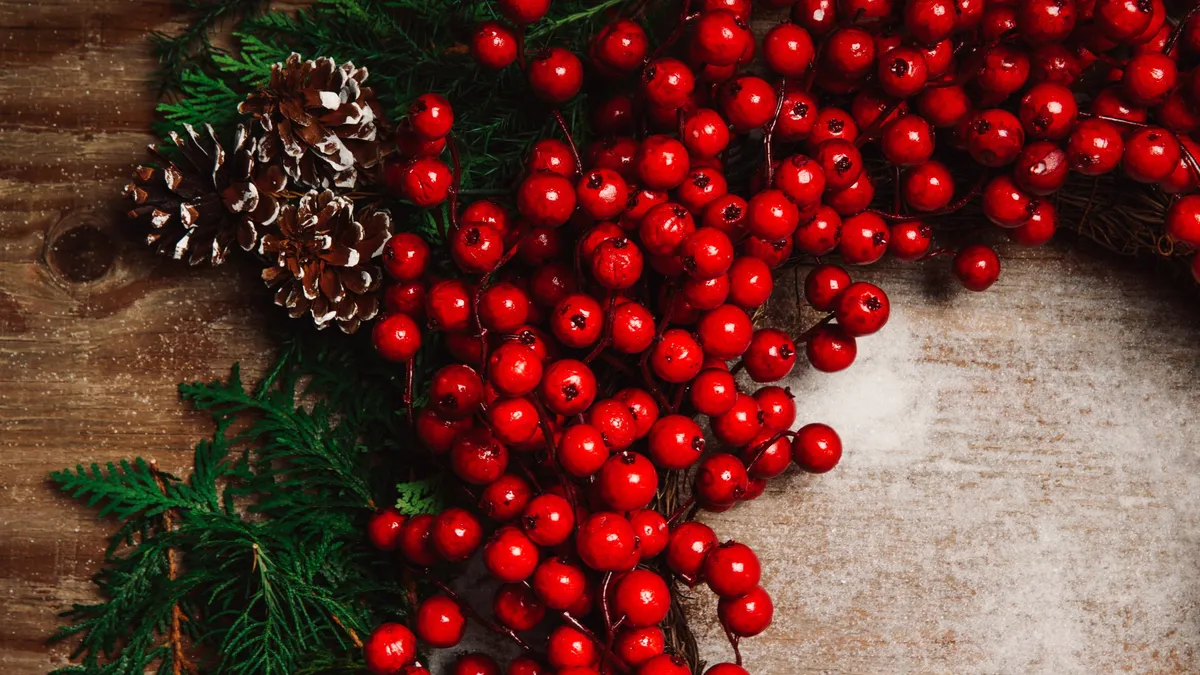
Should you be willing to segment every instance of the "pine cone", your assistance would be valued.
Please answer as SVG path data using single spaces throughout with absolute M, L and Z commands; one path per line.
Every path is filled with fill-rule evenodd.
M 128 215 L 147 226 L 146 239 L 159 253 L 177 259 L 187 259 L 192 266 L 207 261 L 214 265 L 222 264 L 234 240 L 246 251 L 254 248 L 262 227 L 273 222 L 279 213 L 279 203 L 273 195 L 285 187 L 286 177 L 279 167 L 257 166 L 255 159 L 256 141 L 239 126 L 231 162 L 210 126 L 206 125 L 207 142 L 203 140 L 190 125 L 185 125 L 186 139 L 173 132 L 169 136 L 181 152 L 182 159 L 177 164 L 151 146 L 149 151 L 161 161 L 161 167 L 138 166 L 133 182 L 125 187 L 125 194 L 136 204 Z
M 363 321 L 371 320 L 378 313 L 382 271 L 376 260 L 390 235 L 391 221 L 388 211 L 371 211 L 356 220 L 353 202 L 330 191 L 320 192 L 312 191 L 301 198 L 298 205 L 283 206 L 274 228 L 262 236 L 258 251 L 274 265 L 263 270 L 263 278 L 268 287 L 276 289 L 275 302 L 286 308 L 294 319 L 310 312 L 318 328 L 326 328 L 333 319 L 344 332 L 353 333 Z
M 323 189 L 355 187 L 359 169 L 374 167 L 379 162 L 378 121 L 382 116 L 372 90 L 362 86 L 368 76 L 367 68 L 356 68 L 351 62 L 340 66 L 327 57 L 314 61 L 302 61 L 298 54 L 293 53 L 286 62 L 273 65 L 270 83 L 238 106 L 241 113 L 254 115 L 261 127 L 262 139 L 259 145 L 259 161 L 266 163 L 282 162 L 289 178 L 307 186 Z

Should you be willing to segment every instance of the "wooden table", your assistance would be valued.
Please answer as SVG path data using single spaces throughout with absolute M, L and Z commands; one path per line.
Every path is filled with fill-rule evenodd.
M 725 537 L 734 534 L 759 548 L 777 608 L 775 629 L 744 647 L 755 673 L 1194 673 L 1200 671 L 1200 467 L 1195 417 L 1200 407 L 1200 318 L 1192 294 L 1112 259 L 1056 246 L 1034 251 L 1004 250 L 1006 272 L 993 292 L 975 296 L 953 290 L 941 266 L 885 266 L 860 272 L 890 290 L 896 314 L 884 334 L 861 341 L 859 364 L 839 377 L 801 371 L 791 384 L 800 396 L 801 419 L 832 422 L 847 441 L 847 457 L 837 472 L 823 477 L 788 475 L 755 503 L 708 519 Z M 89 597 L 107 526 L 47 485 L 47 472 L 77 463 L 145 456 L 174 471 L 187 467 L 190 448 L 209 426 L 175 402 L 177 381 L 222 377 L 238 359 L 251 377 L 271 356 L 260 316 L 269 308 L 251 272 L 234 268 L 190 270 L 159 261 L 121 235 L 119 188 L 143 153 L 154 102 L 146 81 L 154 66 L 143 36 L 170 26 L 167 0 L 0 0 L 0 433 L 0 673 L 40 675 L 65 662 L 66 647 L 44 645 L 61 609 Z M 727 653 L 709 617 L 711 598 L 697 592 L 698 622 L 710 660 Z M 788 292 L 773 301 L 780 325 L 798 324 Z

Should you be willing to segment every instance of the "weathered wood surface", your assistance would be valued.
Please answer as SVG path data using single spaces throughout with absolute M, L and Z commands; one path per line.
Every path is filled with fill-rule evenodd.
M 840 376 L 802 372 L 792 384 L 801 397 L 801 420 L 825 420 L 840 429 L 848 449 L 841 468 L 823 477 L 788 475 L 754 503 L 708 519 L 724 537 L 735 535 L 760 549 L 776 605 L 776 627 L 743 647 L 754 673 L 1200 673 L 1200 467 L 1195 416 L 1200 408 L 1200 316 L 1193 299 L 1162 280 L 1101 257 L 1058 246 L 1036 251 L 1005 250 L 1006 273 L 992 292 L 976 296 L 948 290 L 945 276 L 919 268 L 888 265 L 862 273 L 891 292 L 895 318 L 883 334 L 860 342 L 860 363 Z M 187 270 L 161 263 L 117 235 L 121 205 L 114 196 L 148 141 L 153 102 L 145 81 L 153 66 L 143 39 L 147 31 L 170 28 L 167 0 L 0 0 L 0 481 L 0 673 L 38 675 L 65 662 L 66 647 L 44 645 L 60 609 L 92 597 L 88 578 L 98 567 L 103 532 L 89 511 L 54 493 L 44 478 L 51 469 L 142 455 L 178 471 L 207 424 L 174 402 L 177 381 L 219 377 L 238 359 L 253 376 L 270 356 L 259 315 L 266 306 L 251 274 L 225 270 Z M 712 602 L 702 590 L 696 594 L 706 657 L 719 660 L 728 650 L 707 618 Z M 794 322 L 786 292 L 775 300 L 781 323 Z

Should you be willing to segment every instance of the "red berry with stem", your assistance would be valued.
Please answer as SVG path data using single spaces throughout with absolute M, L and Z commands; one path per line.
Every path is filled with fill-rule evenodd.
M 634 420 L 636 432 L 636 438 L 640 439 L 648 435 L 658 419 L 658 407 L 651 395 L 644 390 L 635 388 L 627 388 L 616 393 L 613 398 L 625 404 L 629 409 Z
M 436 93 L 428 93 L 418 96 L 408 108 L 408 123 L 411 130 L 423 138 L 432 141 L 445 137 L 451 131 L 454 120 L 454 115 L 452 107 L 446 98 Z
M 808 93 L 795 89 L 790 89 L 785 92 L 783 101 L 780 107 L 780 114 L 777 120 L 774 133 L 776 137 L 783 141 L 793 142 L 807 139 L 812 132 L 817 121 L 817 115 L 818 105 L 816 99 Z
M 518 187 L 517 201 L 518 211 L 534 226 L 557 227 L 567 222 L 574 211 L 576 204 L 576 193 L 572 182 L 558 173 L 540 172 L 528 176 Z
M 516 61 L 518 54 L 518 42 L 516 37 L 508 27 L 498 22 L 488 21 L 480 24 L 473 33 L 470 48 L 472 54 L 477 61 L 486 68 L 495 69 L 502 69 Z
M 528 586 L 516 583 L 508 583 L 498 588 L 493 600 L 493 613 L 501 624 L 515 631 L 521 632 L 533 629 L 544 617 L 546 613 L 546 607 L 536 596 L 535 592 Z
M 529 61 L 527 73 L 532 90 L 537 97 L 552 105 L 560 105 L 571 99 L 580 91 L 583 81 L 583 67 L 578 57 L 566 49 L 555 47 L 551 47 L 542 51 Z
M 718 604 L 718 617 L 724 627 L 732 634 L 739 637 L 752 637 L 763 632 L 771 624 L 774 609 L 770 596 L 760 587 L 756 587 L 745 595 L 734 598 L 722 598 Z
M 836 249 L 840 243 L 843 224 L 842 219 L 838 213 L 828 206 L 820 206 L 811 220 L 799 225 L 793 235 L 794 247 L 804 253 L 811 255 L 825 255 Z
M 656 465 L 667 470 L 681 470 L 689 467 L 699 460 L 705 446 L 703 431 L 696 422 L 687 416 L 671 414 L 658 419 L 650 429 L 648 440 L 648 452 Z
M 761 578 L 761 567 L 757 556 L 748 545 L 732 541 L 728 541 L 712 549 L 706 559 L 703 571 L 704 579 L 712 591 L 722 598 L 743 596 L 756 588 Z
M 875 333 L 885 325 L 890 315 L 890 304 L 886 295 L 879 287 L 867 282 L 856 282 L 847 287 L 838 302 L 835 312 L 835 317 L 838 323 L 849 336 L 858 337 Z
M 683 523 L 671 531 L 665 554 L 667 566 L 676 573 L 697 581 L 703 568 L 704 562 L 710 552 L 717 544 L 716 534 L 710 527 L 701 523 L 692 521 Z
M 945 0 L 906 0 L 904 8 L 904 25 L 917 43 L 927 45 L 946 39 L 956 29 L 959 13 L 952 2 Z
M 614 588 L 612 609 L 617 618 L 624 617 L 626 625 L 636 628 L 645 628 L 654 626 L 665 620 L 671 606 L 671 590 L 661 576 L 649 570 L 639 569 L 624 575 Z
M 530 152 L 526 160 L 526 168 L 531 175 L 541 172 L 547 172 L 557 174 L 566 178 L 573 179 L 578 173 L 579 169 L 569 145 L 563 141 L 547 137 L 536 142 Z
M 557 445 L 557 459 L 563 470 L 570 475 L 582 478 L 595 474 L 609 457 L 610 451 L 599 429 L 589 424 L 576 424 L 567 428 L 562 434 Z
M 531 585 L 536 595 L 546 607 L 556 610 L 566 610 L 579 601 L 584 594 L 586 585 L 586 577 L 582 569 L 563 558 L 548 558 L 539 565 L 532 576 Z
M 716 369 L 706 369 L 701 371 L 693 381 L 690 390 L 690 401 L 697 412 L 706 415 L 713 416 L 723 414 L 733 407 L 737 396 L 737 388 L 734 376 L 726 370 Z
M 685 280 L 681 288 L 683 298 L 686 303 L 697 310 L 705 310 L 712 309 L 723 304 L 728 300 L 730 287 L 729 276 L 725 273 L 710 279 L 700 280 L 689 278 Z
M 871 213 L 862 213 L 846 220 L 843 224 L 839 249 L 846 263 L 858 265 L 870 264 L 879 260 L 887 250 L 889 232 L 882 218 Z
M 699 343 L 688 332 L 681 329 L 669 329 L 663 333 L 662 337 L 652 348 L 649 359 L 650 366 L 654 373 L 667 382 L 678 384 L 689 381 L 699 373 L 702 366 L 704 354 Z
M 748 477 L 746 468 L 740 459 L 730 453 L 715 453 L 703 459 L 699 465 L 695 479 L 694 490 L 697 500 L 702 504 L 724 505 L 736 502 L 746 492 Z
M 378 625 L 363 646 L 364 658 L 368 670 L 375 675 L 393 675 L 406 666 L 414 662 L 417 656 L 416 638 L 408 628 L 399 623 L 386 623 Z
M 693 35 L 689 51 L 690 60 L 694 63 L 727 66 L 736 64 L 753 38 L 747 25 L 737 14 L 726 9 L 716 9 L 701 14 L 693 29 Z
M 1011 240 L 1021 245 L 1030 247 L 1043 245 L 1051 239 L 1057 228 L 1057 213 L 1052 201 L 1041 201 L 1035 207 L 1029 219 L 1022 226 L 1007 230 L 1007 234 Z
M 378 320 L 372 330 L 372 342 L 377 352 L 386 360 L 399 363 L 407 363 L 416 355 L 421 346 L 421 331 L 415 320 L 404 314 L 390 314 Z
M 539 391 L 542 399 L 551 411 L 561 415 L 572 415 L 584 412 L 595 401 L 596 391 L 596 383 L 595 376 L 587 365 L 579 361 L 571 359 L 563 359 L 552 363 L 545 369 Z
M 682 143 L 668 136 L 655 135 L 647 138 L 639 146 L 635 160 L 638 175 L 643 185 L 660 190 L 669 190 L 681 184 L 686 177 L 690 168 L 687 150 Z
M 699 342 L 704 354 L 726 360 L 731 360 L 742 355 L 749 346 L 753 333 L 753 326 L 745 311 L 735 305 L 723 305 L 705 313 L 701 318 L 696 327 Z
M 1194 247 L 1200 247 L 1200 196 L 1194 195 L 1187 195 L 1175 201 L 1168 209 L 1165 220 L 1165 232 L 1172 240 Z
M 809 31 L 816 36 L 823 36 L 828 34 L 836 27 L 838 18 L 835 0 L 798 0 L 792 7 L 791 18 L 793 22 Z
M 381 551 L 395 551 L 399 545 L 400 531 L 408 518 L 393 508 L 388 508 L 378 511 L 368 522 L 367 530 L 368 538 L 374 547 Z
M 1044 196 L 1055 192 L 1064 185 L 1069 174 L 1068 158 L 1066 152 L 1056 144 L 1046 141 L 1038 141 L 1025 145 L 1014 166 L 1013 178 L 1019 188 L 1034 195 Z
M 765 428 L 739 452 L 739 457 L 747 467 L 748 475 L 753 479 L 767 479 L 776 477 L 782 474 L 790 465 L 792 452 L 791 443 L 787 437 L 773 438 L 778 429 Z
M 627 451 L 613 455 L 607 460 L 598 473 L 596 482 L 601 498 L 608 507 L 619 512 L 626 512 L 646 507 L 654 498 L 658 485 L 658 477 L 653 463 L 643 455 Z
M 784 331 L 771 328 L 764 328 L 755 331 L 748 347 L 743 356 L 743 362 L 747 374 L 756 382 L 773 382 L 785 378 L 794 366 L 797 353 L 795 343 Z
M 933 153 L 935 143 L 932 129 L 927 121 L 919 115 L 906 115 L 889 122 L 883 129 L 880 141 L 883 154 L 891 163 L 903 167 L 917 166 L 929 160 Z
M 576 534 L 576 546 L 579 556 L 587 566 L 600 571 L 617 571 L 628 569 L 632 558 L 636 551 L 636 536 L 632 526 L 627 519 L 616 513 L 602 512 L 593 514 L 581 523 Z
M 826 324 L 815 328 L 806 341 L 806 355 L 812 365 L 818 370 L 831 373 L 843 370 L 851 365 L 856 357 L 857 351 L 855 338 L 847 334 L 844 329 L 839 326 Z
M 954 197 L 954 180 L 948 168 L 940 162 L 932 160 L 911 169 L 904 175 L 901 188 L 904 201 L 914 210 L 926 213 L 936 211 L 948 205 Z
M 743 133 L 766 125 L 773 117 L 777 104 L 776 92 L 773 86 L 761 78 L 753 76 L 741 76 L 728 82 L 721 88 L 720 95 L 721 110 L 734 129 Z
M 930 250 L 932 243 L 932 228 L 927 224 L 921 221 L 908 221 L 894 224 L 890 229 L 888 251 L 900 260 L 913 261 L 922 259 Z
M 879 56 L 877 74 L 879 85 L 888 96 L 904 99 L 915 95 L 924 89 L 929 77 L 927 65 L 922 50 L 911 47 L 901 46 Z
M 472 653 L 459 656 L 452 669 L 451 675 L 501 675 L 499 666 L 492 657 L 479 653 Z
M 1031 139 L 1046 140 L 1061 140 L 1067 137 L 1075 126 L 1078 118 L 1078 108 L 1071 90 L 1060 84 L 1044 83 L 1033 86 L 1022 99 L 1018 109 L 1018 116 L 1025 131 Z
M 998 256 L 992 248 L 984 245 L 974 244 L 963 247 L 957 252 L 953 261 L 953 272 L 966 289 L 973 291 L 981 292 L 987 289 L 998 279 L 1000 272 L 1000 261 Z
M 1016 12 L 1017 28 L 1022 39 L 1032 45 L 1042 45 L 1062 42 L 1071 34 L 1076 24 L 1076 4 L 1074 0 L 1026 0 L 1016 4 Z
M 627 73 L 641 67 L 648 50 L 648 38 L 641 26 L 633 20 L 621 19 L 607 23 L 593 39 L 590 50 L 590 55 L 593 60 L 604 68 L 618 74 Z
M 416 632 L 422 641 L 436 648 L 448 648 L 456 646 L 461 640 L 465 630 L 466 622 L 462 609 L 456 601 L 444 595 L 433 595 L 426 599 L 418 606 L 415 622 Z
M 644 268 L 644 257 L 640 248 L 626 237 L 618 236 L 604 242 L 597 248 L 591 259 L 591 269 L 593 277 L 603 287 L 614 290 L 630 288 L 640 279 Z
M 739 447 L 748 443 L 759 433 L 763 424 L 762 412 L 756 400 L 750 394 L 738 394 L 733 407 L 725 413 L 711 419 L 711 424 L 714 436 L 725 445 L 733 447 Z
M 410 517 L 404 524 L 401 529 L 398 542 L 398 548 L 407 560 L 413 564 L 422 567 L 428 567 L 440 561 L 440 556 L 435 547 L 433 541 L 432 531 L 434 523 L 434 517 L 427 514 Z
M 800 468 L 810 473 L 825 473 L 834 468 L 840 460 L 842 453 L 842 443 L 837 433 L 827 425 L 819 423 L 811 423 L 804 426 L 798 431 L 793 443 L 793 461 Z
M 514 583 L 523 581 L 532 575 L 538 564 L 538 547 L 517 527 L 503 527 L 492 536 L 484 547 L 483 560 L 490 574 L 495 578 L 505 583 Z
M 762 421 L 764 428 L 777 431 L 789 429 L 795 421 L 796 415 L 795 397 L 790 389 L 777 386 L 769 386 L 761 388 L 752 395 L 758 404 L 762 413 Z
M 1018 187 L 1010 175 L 999 175 L 985 186 L 982 197 L 983 212 L 993 223 L 1001 227 L 1018 227 L 1028 219 L 1036 203 L 1035 198 Z
M 767 189 L 759 192 L 752 197 L 748 205 L 749 210 L 748 215 L 749 230 L 751 234 L 770 241 L 780 240 L 790 236 L 795 230 L 799 222 L 800 214 L 796 205 L 782 190 Z
M 566 541 L 574 530 L 575 517 L 566 498 L 551 493 L 545 493 L 533 498 L 525 508 L 521 518 L 521 525 L 529 539 L 539 546 L 554 547 Z
M 667 545 L 669 533 L 669 528 L 666 518 L 655 510 L 647 508 L 636 510 L 628 516 L 638 538 L 642 558 L 651 558 L 660 554 Z

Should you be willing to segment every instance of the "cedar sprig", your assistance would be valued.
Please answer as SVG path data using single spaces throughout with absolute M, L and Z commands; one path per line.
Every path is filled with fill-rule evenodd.
M 213 415 L 216 433 L 195 446 L 191 474 L 185 479 L 158 471 L 151 462 L 142 459 L 54 473 L 51 478 L 65 491 L 117 519 L 120 528 L 111 539 L 103 570 L 94 578 L 102 599 L 73 606 L 55 639 L 79 641 L 71 657 L 77 663 L 54 671 L 54 675 L 125 675 L 199 673 L 218 675 L 274 675 L 352 671 L 361 660 L 359 645 L 374 624 L 406 614 L 405 595 L 387 559 L 367 547 L 362 528 L 374 505 L 393 502 L 394 466 L 374 466 L 378 453 L 403 453 L 405 435 L 398 433 L 395 385 L 370 351 L 348 339 L 330 339 L 310 331 L 284 344 L 280 358 L 257 388 L 247 389 L 236 366 L 227 380 L 181 385 L 182 398 Z M 177 640 L 184 647 L 183 667 L 173 648 Z M 185 619 L 172 629 L 176 607 Z

